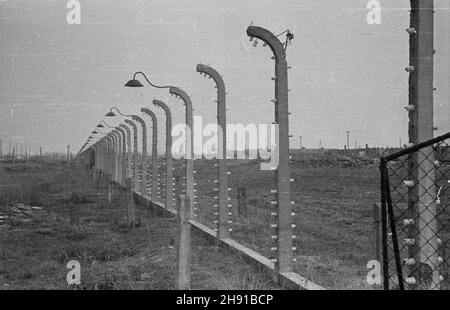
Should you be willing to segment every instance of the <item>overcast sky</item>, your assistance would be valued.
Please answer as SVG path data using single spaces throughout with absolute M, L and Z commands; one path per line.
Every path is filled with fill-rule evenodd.
M 409 0 L 379 0 L 383 8 L 381 25 L 370 25 L 366 23 L 367 0 L 156 0 L 81 0 L 81 25 L 70 25 L 66 22 L 67 0 L 0 0 L 0 130 L 5 152 L 8 140 L 29 145 L 35 150 L 41 145 L 46 150 L 63 151 L 69 143 L 76 152 L 92 130 L 111 106 L 118 106 L 123 112 L 140 114 L 140 107 L 151 107 L 151 101 L 155 98 L 165 101 L 173 109 L 174 123 L 182 122 L 184 110 L 179 100 L 168 96 L 167 90 L 150 88 L 130 89 L 122 86 L 136 70 L 146 72 L 154 83 L 179 86 L 191 95 L 195 115 L 202 115 L 204 124 L 215 121 L 215 90 L 211 81 L 197 74 L 194 67 L 200 62 L 209 64 L 223 74 L 227 89 L 228 123 L 270 123 L 273 119 L 273 61 L 268 47 L 253 47 L 245 32 L 251 22 L 277 33 L 290 29 L 296 36 L 288 48 L 289 86 L 290 129 L 295 138 L 291 142 L 291 148 L 298 148 L 300 134 L 306 147 L 318 147 L 320 139 L 323 147 L 342 147 L 346 142 L 345 130 L 351 131 L 351 146 L 357 140 L 358 144 L 376 146 L 398 145 L 399 137 L 407 141 L 407 114 L 403 107 L 407 105 L 408 75 L 404 69 L 408 64 L 408 35 L 405 31 L 409 24 Z M 435 101 L 435 123 L 441 134 L 450 130 L 449 86 L 449 13 L 447 0 L 435 0 L 436 14 Z M 163 113 L 155 110 L 161 121 L 160 132 L 163 133 Z

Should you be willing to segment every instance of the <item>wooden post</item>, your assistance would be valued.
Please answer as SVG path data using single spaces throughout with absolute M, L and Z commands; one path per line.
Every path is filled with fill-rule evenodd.
M 177 261 L 175 289 L 180 290 L 186 290 L 190 289 L 190 259 L 191 261 L 190 252 L 190 245 L 191 241 L 190 230 L 190 224 L 189 222 L 191 218 L 190 201 L 190 197 L 188 196 L 180 195 L 179 197 L 180 201 L 177 216 L 177 223 L 178 228 L 176 242 L 177 257 Z
M 408 238 L 415 241 L 409 244 L 409 256 L 416 261 L 410 268 L 409 277 L 414 277 L 415 283 L 411 288 L 432 289 L 439 289 L 438 255 L 436 207 L 436 192 L 433 147 L 427 147 L 413 154 L 408 164 L 410 175 L 414 184 L 408 191 L 408 218 L 413 220 L 408 228 Z M 434 5 L 433 0 L 411 0 L 410 28 L 408 30 L 410 37 L 410 66 L 405 69 L 410 73 L 409 80 L 409 143 L 416 144 L 433 139 L 433 93 L 434 89 L 433 80 L 434 34 Z M 421 274 L 424 269 L 428 269 L 431 277 L 425 277 Z M 431 282 L 428 278 L 425 283 L 418 283 L 423 279 L 432 277 Z M 406 242 L 404 239 L 399 242 Z

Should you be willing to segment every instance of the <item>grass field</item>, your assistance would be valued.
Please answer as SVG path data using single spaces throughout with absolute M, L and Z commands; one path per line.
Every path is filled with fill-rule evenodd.
M 295 253 L 296 260 L 295 271 L 324 287 L 334 289 L 369 289 L 366 280 L 367 271 L 366 265 L 369 260 L 375 259 L 372 254 L 373 236 L 373 205 L 379 201 L 379 173 L 376 165 L 367 165 L 355 167 L 313 167 L 301 160 L 294 160 L 291 165 L 292 171 L 291 176 L 295 181 L 291 186 L 292 200 L 296 202 L 294 222 L 296 226 L 294 233 L 297 237 L 296 244 L 298 249 Z M 269 212 L 276 210 L 269 203 L 275 198 L 269 191 L 276 188 L 273 182 L 273 172 L 261 171 L 257 162 L 232 162 L 229 166 L 230 175 L 229 186 L 232 190 L 229 195 L 234 208 L 237 204 L 236 195 L 238 185 L 245 186 L 249 213 L 247 218 L 234 216 L 231 237 L 269 258 L 276 258 L 270 248 L 275 245 L 270 236 L 276 233 L 270 229 L 271 217 Z M 217 168 L 212 161 L 195 161 L 197 190 L 200 222 L 212 228 L 215 228 L 213 210 L 216 183 L 212 182 L 216 177 Z
M 10 172 L 9 165 L 0 165 L 1 185 L 19 185 L 13 190 L 9 187 L 3 186 L 1 192 L 0 213 L 12 215 L 4 225 L 0 225 L 0 289 L 66 289 L 67 261 L 74 259 L 81 263 L 82 289 L 174 289 L 175 251 L 172 246 L 175 223 L 175 219 L 155 217 L 142 207 L 137 208 L 138 227 L 133 229 L 126 228 L 125 221 L 124 194 L 115 191 L 113 204 L 108 208 L 105 189 L 96 189 L 90 178 L 84 171 L 78 170 L 67 171 L 62 164 L 48 164 L 42 169 L 32 165 L 26 167 L 18 165 L 18 169 Z M 192 251 L 191 280 L 192 289 L 277 289 L 269 277 L 250 267 L 239 257 L 217 247 L 194 235 Z M 42 207 L 44 211 L 31 213 L 24 219 L 14 217 L 7 205 L 15 202 L 21 202 Z
M 38 165 L 20 166 L 13 172 L 5 163 L 0 178 L 0 211 L 6 211 L 6 204 L 16 202 L 38 205 L 44 208 L 46 216 L 35 216 L 31 222 L 12 222 L 0 229 L 0 288 L 65 288 L 66 262 L 73 258 L 81 261 L 83 284 L 86 288 L 173 289 L 175 266 L 175 251 L 170 247 L 175 226 L 175 219 L 153 217 L 144 207 L 139 206 L 137 212 L 139 227 L 129 230 L 125 224 L 124 193 L 116 192 L 112 206 L 108 207 L 105 188 L 97 189 L 85 171 L 72 169 L 68 171 L 62 163 L 48 163 L 43 168 Z M 296 156 L 291 163 L 293 183 L 291 187 L 292 199 L 295 203 L 294 232 L 296 236 L 295 271 L 319 285 L 333 289 L 370 289 L 366 282 L 366 263 L 373 258 L 372 207 L 379 200 L 378 167 L 372 164 L 354 165 L 331 164 L 323 158 L 304 158 Z M 273 172 L 260 170 L 257 161 L 229 161 L 229 178 L 230 198 L 234 211 L 231 237 L 269 258 L 275 257 L 270 248 L 275 245 L 270 236 L 274 234 L 270 227 L 271 220 L 270 212 L 274 210 L 270 203 L 274 198 L 269 191 L 274 188 Z M 265 276 L 252 269 L 239 258 L 195 236 L 192 280 L 194 289 L 263 289 L 276 287 Z M 197 193 L 198 221 L 214 229 L 214 191 L 217 168 L 213 161 L 195 160 L 195 178 Z M 248 218 L 237 215 L 237 186 L 245 186 L 247 195 Z M 175 162 L 176 193 L 180 194 L 182 169 L 181 162 Z

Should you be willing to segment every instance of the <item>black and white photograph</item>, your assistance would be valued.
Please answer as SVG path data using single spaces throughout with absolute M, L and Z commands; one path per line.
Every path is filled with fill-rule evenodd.
M 290 291 L 284 302 L 313 290 L 329 291 L 450 290 L 450 0 L 0 0 L 0 291 L 93 291 L 145 291 L 168 306 L 280 305 L 280 291 Z

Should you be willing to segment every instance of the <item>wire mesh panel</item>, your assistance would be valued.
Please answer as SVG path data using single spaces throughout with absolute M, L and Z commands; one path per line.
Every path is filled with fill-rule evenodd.
M 383 259 L 384 289 L 423 289 L 446 290 L 450 288 L 448 279 L 449 265 L 450 205 L 450 133 L 382 158 L 380 163 L 383 240 Z

